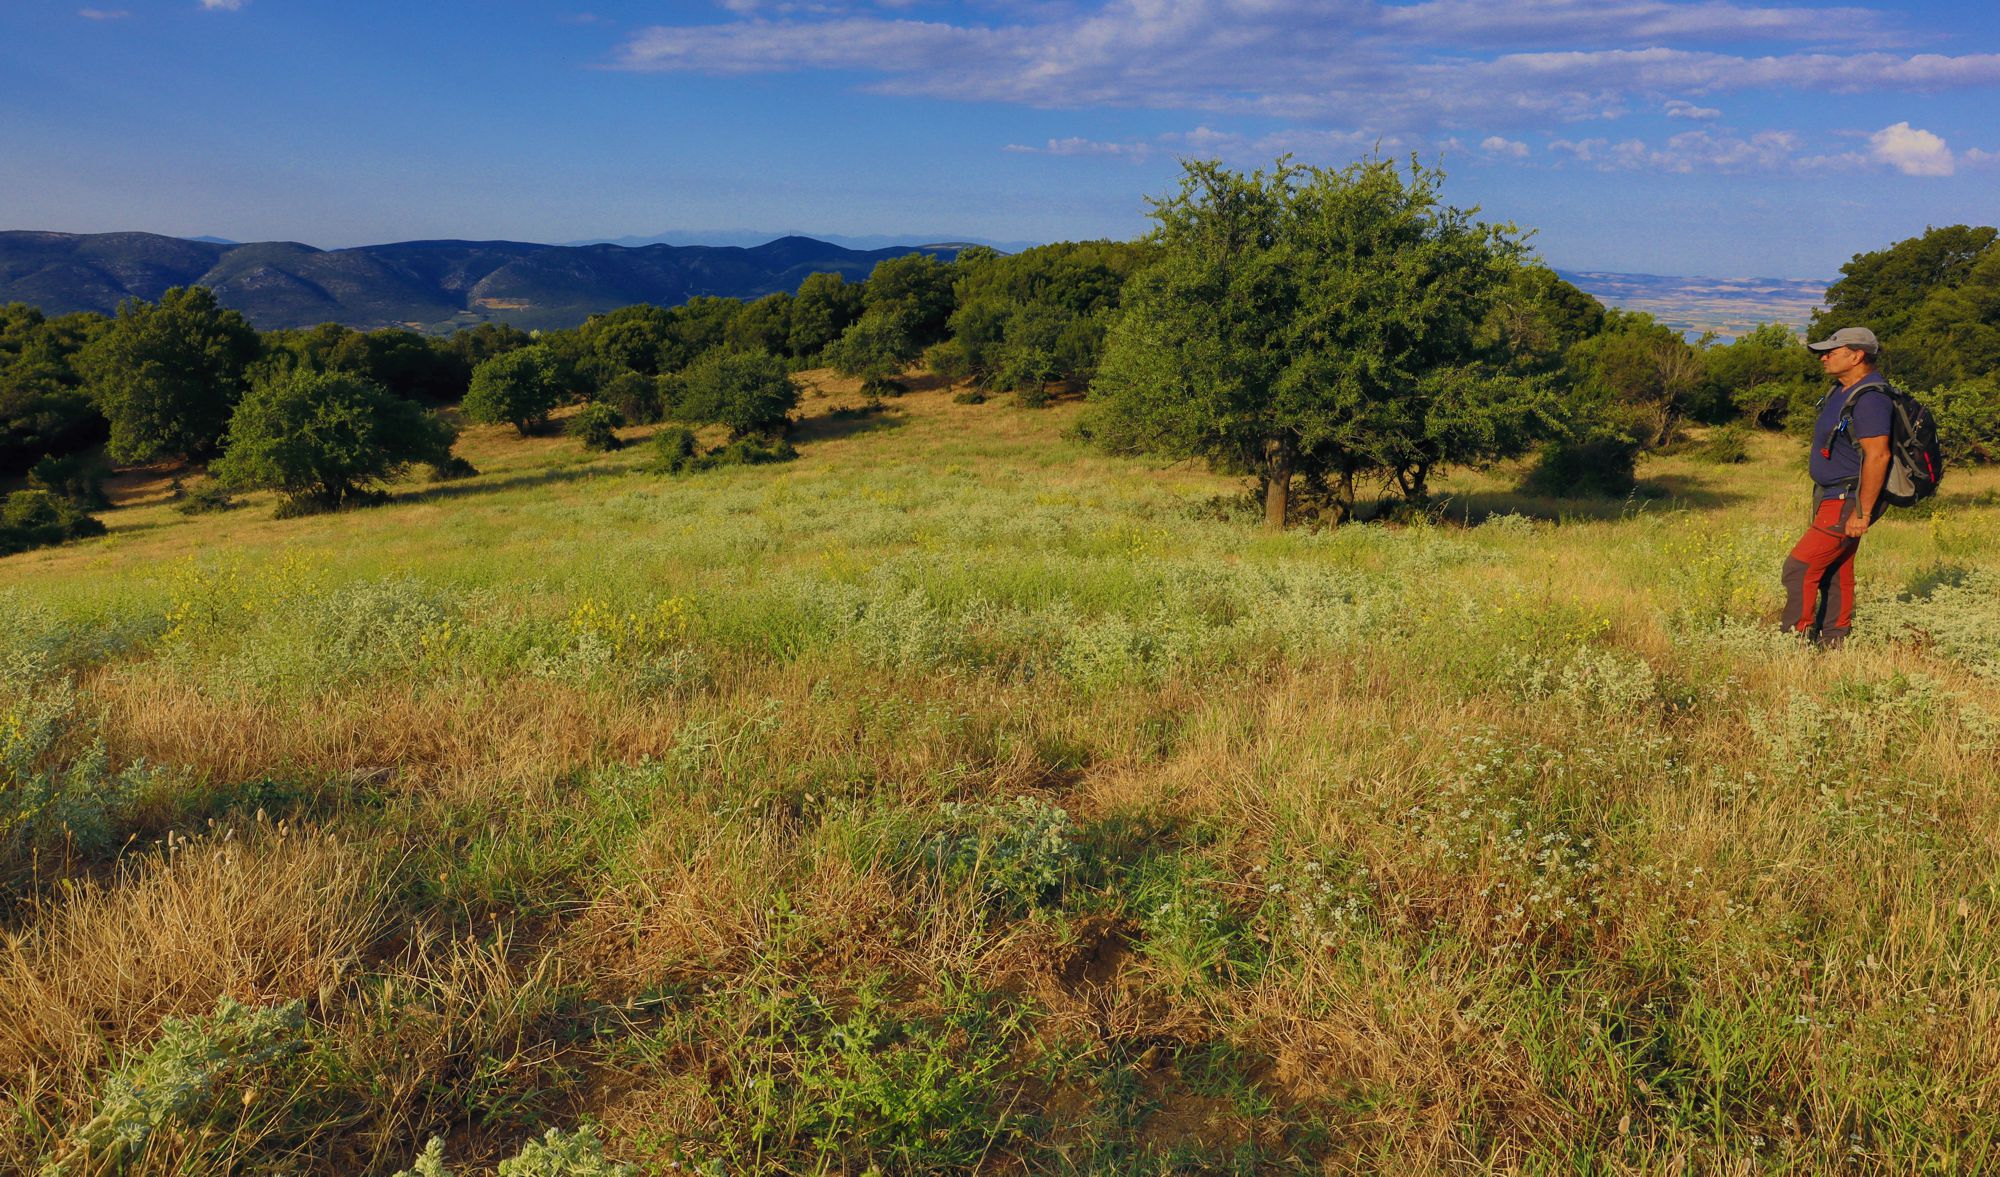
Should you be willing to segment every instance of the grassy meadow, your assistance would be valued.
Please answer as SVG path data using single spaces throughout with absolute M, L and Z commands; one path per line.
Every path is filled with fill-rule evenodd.
M 1934 507 L 1892 514 L 1863 544 L 1858 633 L 1840 652 L 1815 652 L 1773 633 L 1778 565 L 1804 517 L 1801 444 L 1759 435 L 1747 465 L 1653 456 L 1630 502 L 1551 502 L 1518 496 L 1519 468 L 1454 475 L 1431 513 L 1325 531 L 1264 532 L 1238 478 L 1097 454 L 1068 435 L 1079 405 L 954 404 L 948 388 L 913 392 L 874 416 L 831 411 L 855 398 L 822 376 L 790 463 L 667 478 L 645 471 L 645 447 L 585 456 L 573 440 L 474 428 L 460 444 L 479 477 L 401 488 L 385 507 L 277 522 L 269 505 L 189 518 L 136 485 L 100 540 L 0 559 L 0 1172 L 392 1174 L 438 1137 L 450 1172 L 488 1172 L 552 1130 L 579 1161 L 512 1160 L 509 1172 L 778 1173 L 1972 1173 L 2000 1166 L 2000 471 L 1956 471 Z

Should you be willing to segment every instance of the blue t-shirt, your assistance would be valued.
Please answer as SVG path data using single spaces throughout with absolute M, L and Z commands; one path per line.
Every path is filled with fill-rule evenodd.
M 1871 373 L 1856 382 L 1869 387 L 1856 399 L 1848 428 L 1840 431 L 1841 417 L 1851 386 L 1840 386 L 1833 389 L 1823 403 L 1814 428 L 1814 438 L 1810 461 L 1810 477 L 1819 487 L 1833 487 L 1860 479 L 1863 457 L 1857 441 L 1862 438 L 1883 437 L 1890 435 L 1893 408 L 1886 392 L 1888 382 L 1878 373 Z

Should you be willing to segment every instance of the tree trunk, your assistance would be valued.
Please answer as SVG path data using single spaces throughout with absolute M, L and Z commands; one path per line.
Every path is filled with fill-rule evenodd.
M 1679 420 L 1679 412 L 1670 404 L 1663 408 L 1661 422 L 1651 447 L 1656 449 L 1666 446 L 1672 439 Z
M 1266 461 L 1263 476 L 1264 485 L 1265 525 L 1268 529 L 1283 530 L 1288 512 L 1290 483 L 1292 476 L 1293 458 L 1289 445 L 1281 439 L 1274 439 L 1266 443 Z
M 1415 504 L 1425 503 L 1428 499 L 1427 481 L 1429 468 L 1427 464 L 1417 463 L 1396 469 L 1396 478 L 1406 501 Z
M 1331 495 L 1330 510 L 1333 525 L 1338 526 L 1352 518 L 1355 498 L 1353 469 L 1342 467 L 1339 480 Z

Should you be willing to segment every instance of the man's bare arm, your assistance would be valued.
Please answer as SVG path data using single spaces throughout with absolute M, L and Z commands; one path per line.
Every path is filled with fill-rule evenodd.
M 1873 516 L 1891 464 L 1889 440 L 1886 436 L 1859 438 L 1863 457 L 1858 489 L 1858 509 L 1850 516 L 1844 532 L 1851 537 L 1859 537 L 1865 533 Z

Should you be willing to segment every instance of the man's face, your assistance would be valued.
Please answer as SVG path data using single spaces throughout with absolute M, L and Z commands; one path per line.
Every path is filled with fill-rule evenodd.
M 1860 348 L 1844 346 L 1819 353 L 1819 357 L 1823 370 L 1829 377 L 1845 381 L 1849 376 L 1863 368 L 1869 359 L 1868 354 Z

